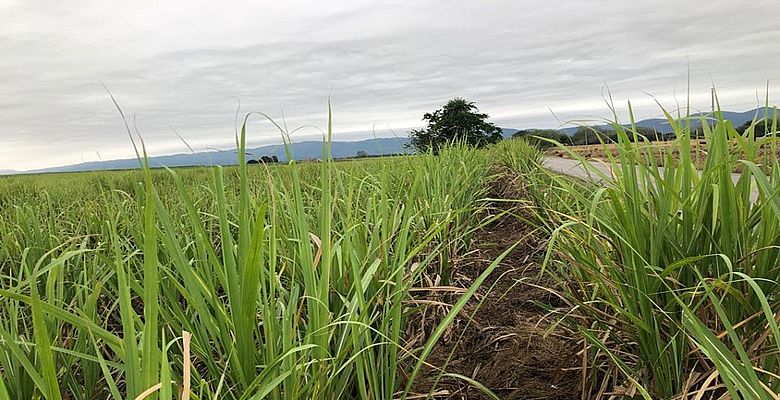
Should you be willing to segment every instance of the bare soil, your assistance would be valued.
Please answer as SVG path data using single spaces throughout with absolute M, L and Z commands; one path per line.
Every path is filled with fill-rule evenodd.
M 582 342 L 570 332 L 561 327 L 549 328 L 554 321 L 546 318 L 548 311 L 542 306 L 562 308 L 566 307 L 550 289 L 556 285 L 541 276 L 540 266 L 548 239 L 524 221 L 521 202 L 494 202 L 494 213 L 507 213 L 480 231 L 470 252 L 458 260 L 454 269 L 453 286 L 467 288 L 500 254 L 516 243 L 520 243 L 500 264 L 482 285 L 478 293 L 462 311 L 428 359 L 430 365 L 415 382 L 416 393 L 437 393 L 433 398 L 476 399 L 490 398 L 477 388 L 460 379 L 441 376 L 441 370 L 465 376 L 479 382 L 503 399 L 572 399 L 581 397 L 580 358 L 577 354 Z M 519 183 L 505 176 L 493 183 L 494 198 L 522 199 L 523 191 Z M 419 330 L 429 334 L 449 308 L 442 306 L 437 310 L 434 305 L 421 314 Z M 453 304 L 460 294 L 439 295 L 439 302 Z
M 572 146 L 567 146 L 565 150 L 558 148 L 551 148 L 547 150 L 547 154 L 563 158 L 573 158 L 570 152 L 572 152 L 587 159 L 596 159 L 607 160 L 610 156 L 615 157 L 619 157 L 619 150 L 617 145 L 613 143 L 599 144 Z M 674 142 L 669 141 L 667 142 L 654 142 L 649 146 L 644 148 L 640 148 L 640 153 L 647 161 L 648 153 L 652 153 L 653 157 L 657 163 L 662 163 L 664 155 L 667 153 Z M 694 162 L 700 169 L 706 159 L 707 150 L 705 140 L 691 140 L 692 156 Z M 672 158 L 675 162 L 679 162 L 680 158 L 679 149 L 674 147 L 671 152 Z
M 598 159 L 606 161 L 611 157 L 618 158 L 620 153 L 617 145 L 613 143 L 599 144 L 572 146 L 567 146 L 565 150 L 557 147 L 551 148 L 545 152 L 549 155 L 564 158 L 573 159 L 572 153 L 576 154 L 587 159 Z M 665 142 L 653 142 L 648 146 L 638 148 L 640 159 L 649 165 L 651 156 L 659 166 L 663 164 L 667 153 L 671 156 L 672 162 L 676 164 L 680 161 L 679 148 L 671 141 Z M 703 169 L 707 158 L 708 149 L 706 141 L 701 139 L 692 139 L 691 144 L 691 159 L 697 169 Z M 763 144 L 758 148 L 757 159 L 765 163 L 769 163 L 780 155 L 780 151 L 777 151 L 777 143 L 773 143 L 764 139 Z M 732 141 L 729 145 L 731 153 L 736 154 L 741 160 L 747 156 L 738 147 L 737 143 Z M 740 163 L 734 167 L 734 172 L 741 172 L 743 167 Z

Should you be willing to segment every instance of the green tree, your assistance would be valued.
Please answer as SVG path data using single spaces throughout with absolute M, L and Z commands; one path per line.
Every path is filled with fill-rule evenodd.
M 589 145 L 613 142 L 617 140 L 617 136 L 613 130 L 603 127 L 580 126 L 574 134 L 572 135 L 571 140 L 574 145 Z
M 427 122 L 428 128 L 410 131 L 410 147 L 422 152 L 431 150 L 436 154 L 444 146 L 457 142 L 476 147 L 480 147 L 499 142 L 502 138 L 502 130 L 494 124 L 487 122 L 488 114 L 480 113 L 474 103 L 461 98 L 454 98 L 441 108 L 432 113 L 425 113 L 422 120 Z
M 553 129 L 528 129 L 526 130 L 521 130 L 512 135 L 513 138 L 519 138 L 525 140 L 534 145 L 540 148 L 546 148 L 554 146 L 554 144 L 543 139 L 550 139 L 566 145 L 571 144 L 571 138 L 561 131 Z
M 777 128 L 779 124 L 774 123 L 770 117 L 769 119 L 760 119 L 754 122 L 753 120 L 749 120 L 744 123 L 740 126 L 736 128 L 738 133 L 743 134 L 752 127 L 753 131 L 755 137 L 761 137 L 777 133 Z

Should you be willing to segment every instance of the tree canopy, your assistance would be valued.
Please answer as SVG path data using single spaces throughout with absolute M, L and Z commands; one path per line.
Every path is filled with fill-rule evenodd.
M 431 113 L 424 113 L 423 120 L 429 125 L 424 129 L 410 131 L 410 146 L 418 151 L 426 151 L 430 150 L 436 153 L 444 146 L 454 143 L 461 143 L 471 146 L 480 147 L 499 142 L 502 138 L 502 129 L 487 121 L 489 115 L 479 112 L 475 104 L 462 98 L 454 98 L 446 103 L 442 108 Z
M 543 139 L 550 139 L 566 145 L 571 143 L 571 138 L 563 132 L 555 129 L 527 129 L 518 131 L 511 136 L 514 138 L 521 138 L 538 147 L 542 148 L 546 148 L 554 146 L 554 144 Z
M 616 142 L 618 139 L 617 133 L 611 127 L 603 126 L 580 126 L 571 137 L 571 143 L 574 145 L 592 145 L 606 143 Z M 632 134 L 628 133 L 629 138 L 633 136 Z
M 279 161 L 278 157 L 276 155 L 268 156 L 264 155 L 258 159 L 252 160 L 247 161 L 247 164 L 261 164 L 278 163 Z
M 735 128 L 738 133 L 743 134 L 752 128 L 755 137 L 762 137 L 777 132 L 777 124 L 770 119 L 761 119 L 756 121 L 750 120 L 747 121 L 740 126 Z

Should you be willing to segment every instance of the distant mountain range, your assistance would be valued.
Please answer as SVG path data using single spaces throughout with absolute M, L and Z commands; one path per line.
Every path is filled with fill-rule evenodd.
M 212 166 L 217 165 L 233 165 L 237 164 L 238 155 L 235 149 L 230 150 L 210 151 L 149 157 L 150 167 Z M 405 151 L 404 145 L 409 142 L 407 138 L 376 138 L 358 141 L 332 141 L 332 157 L 336 158 L 355 157 L 358 151 L 364 151 L 369 155 L 397 154 Z M 139 162 L 136 158 L 104 161 L 98 161 L 26 171 L 23 173 L 79 172 L 84 171 L 126 169 L 139 168 Z M 322 158 L 322 141 L 303 141 L 291 144 L 290 149 L 293 157 L 298 160 Z M 276 144 L 246 149 L 246 160 L 257 159 L 263 156 L 276 156 L 281 161 L 287 161 L 283 144 Z
M 764 117 L 766 108 L 759 108 L 742 112 L 722 111 L 723 118 L 730 121 L 734 127 L 738 127 L 748 121 L 752 121 L 754 118 L 758 119 Z M 672 131 L 670 124 L 666 118 L 652 118 L 635 122 L 637 127 L 653 129 L 660 133 L 667 133 Z M 712 113 L 695 113 L 690 116 L 692 126 L 699 126 L 702 117 L 710 117 Z M 576 132 L 579 127 L 569 127 L 560 130 L 572 136 Z M 610 125 L 605 124 L 592 127 L 595 128 L 612 129 Z M 772 109 L 770 109 L 770 118 L 772 115 Z
M 332 157 L 337 158 L 354 157 L 359 150 L 371 155 L 398 154 L 407 151 L 405 146 L 409 141 L 409 137 L 397 137 L 393 138 L 375 138 L 358 141 L 332 141 Z M 151 167 L 166 167 L 232 165 L 237 164 L 237 155 L 235 149 L 230 150 L 210 151 L 149 157 Z M 28 173 L 71 172 L 101 170 L 130 169 L 139 167 L 138 159 L 126 159 L 90 162 L 26 171 L 0 170 L 0 175 Z M 322 141 L 304 141 L 291 144 L 290 149 L 294 158 L 298 160 L 322 158 Z M 247 160 L 259 158 L 263 156 L 277 156 L 280 161 L 286 161 L 284 145 L 277 144 L 247 149 Z M 736 127 L 756 118 L 763 118 L 765 108 L 759 108 L 743 112 L 724 111 L 722 115 Z M 654 118 L 635 122 L 638 127 L 650 128 L 662 133 L 671 131 L 668 121 L 662 118 Z M 502 128 L 504 138 L 510 137 L 520 129 Z M 569 127 L 560 130 L 570 135 L 574 134 L 579 127 Z M 693 114 L 694 121 L 708 114 Z M 601 125 L 593 127 L 609 129 L 610 125 Z

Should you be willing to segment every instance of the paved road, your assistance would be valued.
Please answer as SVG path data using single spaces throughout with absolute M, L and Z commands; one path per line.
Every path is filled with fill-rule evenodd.
M 577 160 L 568 159 L 557 157 L 546 157 L 543 164 L 550 170 L 586 180 L 600 181 L 602 177 L 593 171 L 589 171 Z M 612 176 L 610 163 L 601 163 L 594 160 L 591 165 L 608 176 Z M 751 202 L 755 203 L 758 197 L 758 192 L 754 185 L 751 195 Z M 741 174 L 732 173 L 732 179 L 736 184 Z M 659 168 L 659 172 L 663 175 L 663 168 Z
M 600 177 L 593 172 L 588 170 L 577 160 L 568 159 L 557 157 L 547 157 L 544 161 L 544 166 L 550 170 L 571 176 L 583 179 L 591 179 L 598 180 Z M 608 176 L 611 176 L 611 167 L 607 164 L 602 164 L 597 162 L 593 162 L 592 165 Z

